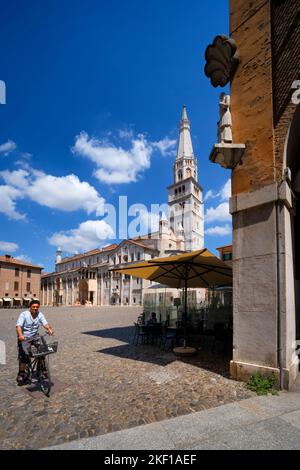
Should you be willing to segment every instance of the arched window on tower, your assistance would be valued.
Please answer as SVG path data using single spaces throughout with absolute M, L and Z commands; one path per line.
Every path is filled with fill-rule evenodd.
M 189 168 L 187 168 L 186 171 L 187 178 L 191 177 L 191 169 Z
M 182 171 L 178 171 L 178 180 L 182 180 Z

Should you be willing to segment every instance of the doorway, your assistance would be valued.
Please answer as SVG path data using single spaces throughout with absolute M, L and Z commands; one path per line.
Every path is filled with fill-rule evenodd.
M 291 223 L 292 231 L 293 256 L 294 262 L 294 275 L 295 297 L 295 306 L 296 310 L 295 314 L 296 322 L 296 339 L 300 341 L 300 136 L 299 132 L 300 124 L 300 106 L 298 105 L 294 114 L 292 122 L 289 131 L 286 153 L 286 165 L 291 171 L 291 180 L 292 190 L 294 194 L 293 201 L 293 211 Z

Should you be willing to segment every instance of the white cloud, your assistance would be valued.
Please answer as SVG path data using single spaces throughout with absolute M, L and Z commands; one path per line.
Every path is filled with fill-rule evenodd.
M 229 212 L 229 203 L 225 202 L 224 202 L 220 204 L 215 208 L 210 208 L 206 210 L 205 217 L 204 216 L 205 223 L 208 223 L 216 221 L 218 222 L 222 221 L 231 221 L 231 216 Z
M 82 131 L 76 138 L 72 150 L 75 154 L 83 156 L 87 158 L 96 164 L 97 168 L 94 173 L 95 177 L 100 181 L 109 184 L 131 183 L 136 181 L 142 172 L 150 167 L 150 161 L 152 153 L 156 149 L 160 151 L 162 155 L 166 155 L 175 144 L 177 142 L 165 138 L 158 142 L 150 142 L 140 133 L 135 139 L 129 131 L 119 131 L 119 136 L 130 142 L 130 147 L 126 149 L 120 146 L 116 146 L 106 139 L 100 140 L 94 138 L 90 138 L 86 132 Z
M 20 189 L 22 188 L 26 188 L 29 184 L 29 180 L 26 178 L 29 176 L 29 172 L 22 169 L 18 169 L 20 170 L 11 171 L 5 170 L 1 172 L 0 171 L 0 175 L 7 185 L 13 186 Z
M 16 210 L 16 199 L 19 199 L 23 197 L 23 195 L 21 191 L 13 187 L 6 185 L 0 185 L 0 212 L 8 216 L 8 218 L 15 220 L 26 220 L 26 215 L 21 213 Z
M 204 202 L 210 199 L 218 197 L 218 194 L 220 193 L 217 193 L 212 190 L 208 190 L 205 195 L 204 198 Z
M 60 246 L 62 250 L 68 253 L 72 253 L 88 251 L 99 246 L 102 240 L 115 238 L 115 234 L 111 226 L 103 220 L 88 220 L 88 221 L 81 223 L 77 229 L 73 229 L 66 231 L 54 233 L 49 240 L 50 245 Z
M 223 185 L 219 191 L 210 190 L 209 189 L 205 195 L 204 200 L 204 202 L 210 199 L 215 198 L 220 198 L 221 201 L 228 201 L 230 196 L 231 196 L 231 179 L 228 179 L 224 185 Z
M 165 137 L 165 138 L 157 142 L 153 142 L 152 144 L 153 148 L 157 148 L 161 153 L 164 156 L 169 156 L 167 155 L 174 156 L 176 153 L 175 146 L 177 142 L 175 138 L 175 140 L 172 140 L 167 137 Z
M 81 182 L 77 176 L 73 174 L 61 177 L 56 177 L 51 175 L 47 175 L 41 172 L 33 172 L 36 178 L 34 182 L 27 188 L 26 193 L 32 200 L 40 204 L 51 208 L 63 210 L 69 212 L 81 209 L 85 210 L 89 214 L 94 212 L 98 215 L 102 214 L 104 210 L 104 200 L 90 184 L 86 182 Z
M 221 189 L 220 194 L 221 200 L 224 201 L 228 201 L 231 196 L 231 179 L 228 179 L 227 181 Z
M 227 224 L 224 226 L 217 226 L 211 227 L 205 230 L 205 234 L 213 236 L 215 235 L 218 236 L 224 236 L 229 235 L 232 231 L 231 227 Z
M 8 141 L 2 144 L 0 144 L 0 154 L 3 154 L 4 156 L 8 156 L 7 155 L 15 150 L 17 146 L 16 145 L 12 140 L 8 140 Z
M 89 214 L 95 212 L 97 216 L 104 213 L 104 199 L 98 193 L 89 183 L 80 181 L 75 174 L 59 177 L 48 175 L 40 171 L 30 169 L 30 173 L 22 169 L 11 171 L 0 171 L 0 175 L 9 186 L 5 186 L 13 193 L 17 191 L 21 188 L 23 195 L 43 206 L 68 212 L 83 209 Z M 0 211 L 1 209 L 1 201 L 0 203 Z
M 121 147 L 117 147 L 105 140 L 99 140 L 89 137 L 87 133 L 82 132 L 76 137 L 75 144 L 73 148 L 73 152 L 88 158 L 96 164 L 98 168 L 95 172 L 95 176 L 102 182 L 109 183 L 128 183 L 136 181 L 140 172 L 150 167 L 150 157 L 153 150 L 141 133 L 137 138 L 132 140 L 130 149 L 126 150 Z
M 0 250 L 6 253 L 16 252 L 15 251 L 19 248 L 18 244 L 11 242 L 0 241 Z
M 22 254 L 18 254 L 20 255 L 16 255 L 15 258 L 29 263 L 32 263 L 32 261 L 30 257 L 26 255 Z

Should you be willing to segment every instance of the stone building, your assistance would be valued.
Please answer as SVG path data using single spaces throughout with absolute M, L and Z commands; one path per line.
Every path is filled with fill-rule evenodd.
M 83 254 L 76 255 L 62 259 L 61 249 L 57 251 L 55 267 L 55 272 L 42 276 L 42 305 L 74 305 L 78 304 L 93 305 L 141 305 L 145 289 L 151 286 L 151 282 L 109 271 L 110 269 L 126 265 L 126 264 L 203 248 L 204 244 L 204 214 L 202 194 L 202 189 L 198 182 L 198 175 L 197 162 L 193 150 L 190 132 L 190 123 L 187 116 L 186 108 L 184 105 L 179 130 L 179 143 L 173 170 L 173 184 L 168 187 L 168 195 L 169 217 L 162 213 L 158 232 L 152 233 L 129 240 L 124 240 L 119 244 L 110 245 L 102 249 L 96 249 Z
M 296 340 L 300 338 L 300 220 L 299 216 L 300 176 L 300 98 L 300 4 L 298 0 L 230 0 L 230 27 L 231 39 L 226 41 L 226 48 L 235 41 L 240 62 L 236 69 L 237 54 L 231 60 L 231 97 L 232 135 L 233 143 L 245 144 L 245 150 L 239 162 L 232 160 L 226 167 L 232 168 L 232 195 L 230 206 L 233 222 L 233 319 L 234 323 L 233 358 L 231 365 L 231 374 L 234 378 L 245 380 L 255 372 L 270 374 L 274 372 L 280 379 L 281 386 L 290 389 L 298 373 L 298 359 L 295 353 Z M 223 160 L 218 157 L 214 160 L 226 166 L 226 156 L 223 151 Z M 229 145 L 226 152 L 238 150 L 237 145 Z
M 31 264 L 22 260 L 13 258 L 11 255 L 0 256 L 0 307 L 24 306 L 28 306 L 29 302 L 34 298 L 39 299 L 40 297 L 41 275 L 42 267 Z

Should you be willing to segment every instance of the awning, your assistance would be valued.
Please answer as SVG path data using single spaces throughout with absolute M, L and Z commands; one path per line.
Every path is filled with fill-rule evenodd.
M 22 299 L 18 297 L 14 297 L 13 300 L 17 301 L 21 301 Z
M 12 299 L 8 297 L 3 297 L 3 301 L 10 302 L 12 301 Z

